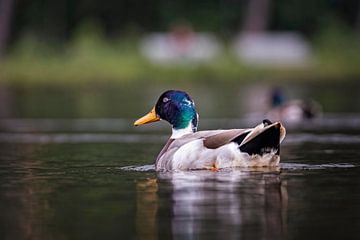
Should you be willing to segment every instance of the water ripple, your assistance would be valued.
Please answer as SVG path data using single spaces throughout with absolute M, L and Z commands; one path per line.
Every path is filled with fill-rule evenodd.
M 316 134 L 306 133 L 302 133 L 300 134 L 288 134 L 284 140 L 284 144 L 291 144 L 312 143 L 317 143 L 336 144 L 340 143 L 345 144 L 355 144 L 360 143 L 360 137 L 359 135 L 339 134 Z
M 319 170 L 335 168 L 353 168 L 357 166 L 347 163 L 342 163 L 334 164 L 336 163 L 320 164 L 311 164 L 289 163 L 280 163 L 280 170 Z M 220 169 L 218 173 L 222 174 L 235 173 L 261 173 L 278 172 L 278 168 L 269 168 L 263 167 L 265 168 L 232 168 Z M 155 164 L 149 165 L 142 165 L 138 166 L 134 165 L 121 167 L 118 169 L 125 171 L 146 172 L 151 171 L 155 171 Z M 191 172 L 196 174 L 213 173 L 213 172 L 206 170 L 193 170 L 191 171 L 169 171 L 170 174 L 175 172 L 180 173 L 187 173 Z M 161 174 L 166 175 L 164 172 Z
M 333 168 L 352 168 L 356 167 L 355 165 L 346 163 L 341 163 L 335 164 L 331 163 L 325 164 L 309 164 L 291 163 L 281 163 L 280 166 L 282 170 L 319 170 Z
M 102 133 L 33 133 L 0 133 L 0 142 L 5 143 L 158 143 L 160 144 L 165 142 L 168 137 L 167 135 L 143 134 L 128 134 L 120 133 L 116 134 Z M 300 134 L 287 134 L 285 139 L 283 145 L 289 145 L 306 143 L 347 144 L 360 144 L 360 135 L 336 134 L 318 134 L 302 133 Z
M 117 118 L 92 118 L 64 119 L 50 119 L 45 118 L 41 119 L 25 118 L 5 118 L 0 120 L 0 130 L 8 132 L 105 132 L 130 131 L 151 132 L 155 130 L 160 131 L 168 129 L 167 124 L 156 124 L 149 127 L 143 126 L 145 127 L 135 129 L 132 124 L 135 119 Z M 314 119 L 311 121 L 304 121 L 295 125 L 287 125 L 286 127 L 290 129 L 315 130 L 323 129 L 330 130 L 343 130 L 347 129 L 354 130 L 360 130 L 360 114 L 340 113 L 334 114 L 324 114 L 323 117 Z M 239 128 L 253 126 L 257 125 L 263 118 L 263 114 L 248 114 L 248 116 L 244 116 L 240 118 L 201 118 L 201 126 L 205 129 L 211 129 L 225 126 L 228 128 Z
M 70 134 L 64 133 L 44 134 L 38 133 L 0 133 L 0 142 L 7 143 L 138 143 L 142 143 L 165 142 L 168 137 L 161 135 L 155 135 L 133 134 L 121 134 L 81 133 L 72 133 Z

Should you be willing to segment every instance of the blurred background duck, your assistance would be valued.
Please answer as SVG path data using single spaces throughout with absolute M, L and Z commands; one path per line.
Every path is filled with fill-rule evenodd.
M 243 129 L 216 130 L 206 131 L 197 131 L 198 121 L 199 117 L 195 108 L 194 102 L 186 92 L 175 90 L 169 90 L 162 94 L 153 108 L 148 114 L 134 122 L 135 127 L 136 126 L 162 120 L 169 122 L 172 127 L 172 134 L 156 159 L 155 168 L 157 171 L 178 170 L 207 169 L 214 170 L 231 167 L 259 167 L 278 166 L 280 159 L 280 144 L 283 140 L 286 133 L 285 129 L 280 122 L 272 122 L 267 119 L 253 128 Z
M 298 99 L 287 101 L 286 97 L 282 89 L 278 88 L 273 88 L 270 98 L 271 105 L 271 109 L 267 112 L 266 117 L 272 119 L 283 122 L 289 124 L 297 124 L 302 122 L 306 120 L 310 120 L 318 117 L 322 115 L 322 109 L 320 104 L 311 99 L 305 100 Z

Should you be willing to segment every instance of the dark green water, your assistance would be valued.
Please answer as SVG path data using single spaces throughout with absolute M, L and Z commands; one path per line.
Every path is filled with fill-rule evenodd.
M 154 173 L 152 165 L 169 132 L 165 124 L 135 130 L 131 125 L 133 118 L 145 112 L 153 103 L 146 99 L 156 99 L 158 96 L 144 95 L 139 97 L 133 94 L 117 96 L 114 92 L 105 90 L 96 97 L 84 90 L 85 100 L 79 100 L 75 90 L 66 97 L 61 94 L 69 90 L 61 89 L 48 92 L 40 88 L 33 90 L 9 87 L 1 97 L 7 100 L 0 123 L 0 239 L 358 239 L 360 226 L 360 128 L 359 105 L 349 103 L 357 103 L 360 99 L 354 98 L 357 90 L 335 94 L 329 99 L 321 96 L 339 91 L 330 87 L 322 92 L 308 86 L 323 105 L 326 112 L 323 118 L 290 128 L 282 149 L 280 168 L 249 172 L 242 169 L 225 170 L 217 172 L 201 171 L 166 173 Z M 201 128 L 247 126 L 252 124 L 242 118 L 240 113 L 233 114 L 235 108 L 241 106 L 239 92 L 234 90 L 227 98 L 213 99 L 217 89 L 211 88 L 211 94 L 198 94 L 215 104 L 208 106 L 204 100 L 198 105 L 199 110 L 203 109 L 205 117 Z M 218 106 L 224 114 L 217 115 L 212 106 Z M 100 96 L 112 96 L 99 103 Z M 139 99 L 140 110 L 135 108 Z M 200 86 L 193 91 L 200 93 Z M 353 112 L 348 114 L 335 112 Z M 82 103 L 88 101 L 95 104 Z M 123 117 L 118 119 L 109 117 Z
M 326 238 L 357 239 L 360 225 L 360 176 L 358 144 L 319 144 L 309 143 L 284 145 L 281 171 L 245 172 L 239 170 L 212 172 L 169 173 L 157 174 L 152 171 L 125 171 L 120 167 L 135 164 L 140 166 L 151 163 L 160 145 L 154 144 L 101 143 L 55 144 L 1 144 L 0 185 L 0 233 L 1 239 L 222 239 L 309 239 Z

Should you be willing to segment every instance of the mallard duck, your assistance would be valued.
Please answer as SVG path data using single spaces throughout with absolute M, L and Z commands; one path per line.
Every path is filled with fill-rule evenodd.
M 322 110 L 321 105 L 313 100 L 309 99 L 305 101 L 305 100 L 298 99 L 286 101 L 286 97 L 282 90 L 276 87 L 272 92 L 271 97 L 271 108 L 266 115 L 268 118 L 280 120 L 286 123 L 291 124 L 298 124 L 303 122 L 306 120 L 310 120 L 317 117 L 321 116 Z
M 253 167 L 276 166 L 279 164 L 280 144 L 284 139 L 286 131 L 280 122 L 272 122 L 266 119 L 254 128 L 242 129 L 215 130 L 205 131 L 197 131 L 198 121 L 199 117 L 196 110 L 194 102 L 186 92 L 177 90 L 170 90 L 163 93 L 158 100 L 156 104 L 149 113 L 134 122 L 135 126 L 158 121 L 162 119 L 170 123 L 172 127 L 172 133 L 169 139 L 159 154 L 156 160 L 155 167 L 156 171 L 206 169 L 213 170 L 232 167 Z

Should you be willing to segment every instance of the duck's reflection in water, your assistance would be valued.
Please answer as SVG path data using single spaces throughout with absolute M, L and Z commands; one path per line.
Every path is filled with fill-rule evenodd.
M 138 203 L 143 202 L 143 207 L 138 205 L 138 212 L 137 217 L 147 222 L 147 226 L 154 226 L 152 230 L 148 229 L 146 233 L 147 238 L 154 234 L 159 238 L 190 239 L 281 239 L 286 237 L 286 224 L 287 194 L 286 183 L 281 180 L 278 171 L 272 171 L 252 172 L 245 172 L 238 170 L 232 170 L 216 172 L 202 171 L 159 173 L 157 180 L 151 179 L 147 180 L 148 191 L 142 190 L 142 194 L 138 195 Z M 145 222 L 139 222 L 143 229 Z M 142 187 L 146 183 L 139 183 Z M 138 231 L 140 238 L 142 233 Z M 151 205 L 149 199 L 153 202 Z M 152 210 L 148 208 L 157 208 Z

